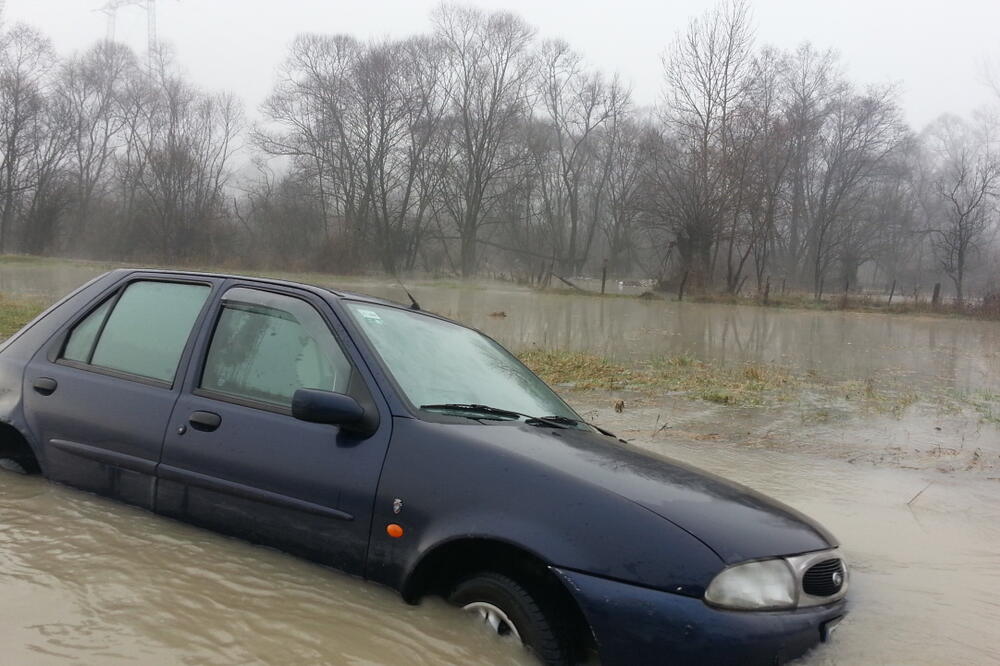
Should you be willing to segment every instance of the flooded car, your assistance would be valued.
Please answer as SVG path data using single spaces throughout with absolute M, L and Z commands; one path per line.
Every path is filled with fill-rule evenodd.
M 546 664 L 572 664 L 595 652 L 603 664 L 686 663 L 775 663 L 794 658 L 828 637 L 845 613 L 848 572 L 833 535 L 800 513 L 747 488 L 675 461 L 649 454 L 586 422 L 537 377 L 492 339 L 449 320 L 383 300 L 295 283 L 188 272 L 117 270 L 97 278 L 49 309 L 0 346 L 0 458 L 5 469 L 33 474 L 305 557 L 396 590 L 411 604 L 429 595 L 444 597 L 506 640 L 523 644 Z

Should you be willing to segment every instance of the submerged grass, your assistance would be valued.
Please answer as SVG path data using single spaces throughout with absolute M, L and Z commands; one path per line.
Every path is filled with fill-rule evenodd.
M 634 370 L 623 365 L 597 356 L 579 352 L 538 350 L 530 350 L 518 354 L 519 359 L 548 383 L 553 385 L 578 389 L 606 389 L 611 390 L 642 383 L 642 379 L 635 376 Z
M 864 410 L 881 414 L 891 414 L 897 418 L 901 418 L 906 409 L 920 400 L 922 396 L 911 390 L 902 389 L 896 385 L 892 387 L 880 386 L 874 377 L 870 377 L 862 381 L 857 380 L 844 382 L 841 387 L 846 400 L 860 404 Z
M 623 364 L 593 355 L 576 352 L 533 350 L 518 355 L 522 361 L 549 383 L 565 388 L 610 390 L 627 388 L 642 391 L 668 392 L 684 394 L 689 397 L 719 404 L 737 406 L 758 406 L 790 399 L 798 380 L 788 372 L 773 365 L 752 363 L 730 366 L 699 360 L 687 355 L 657 358 L 637 364 Z
M 969 393 L 963 396 L 966 403 L 970 405 L 979 414 L 981 423 L 987 423 L 995 425 L 1000 425 L 1000 393 L 987 390 Z
M 839 413 L 829 405 L 839 400 L 852 404 L 863 413 L 885 415 L 900 419 L 915 404 L 930 404 L 959 413 L 969 410 L 979 415 L 979 422 L 1000 427 L 1000 393 L 988 391 L 954 393 L 947 396 L 933 391 L 924 395 L 903 381 L 882 378 L 842 381 L 822 377 L 813 369 L 797 375 L 778 365 L 767 363 L 724 364 L 702 360 L 686 354 L 625 363 L 586 353 L 535 349 L 518 354 L 519 358 L 544 380 L 559 389 L 574 390 L 632 390 L 649 394 L 669 394 L 731 407 L 768 407 L 802 400 L 804 394 L 816 396 L 821 401 L 801 414 L 804 423 L 827 423 Z

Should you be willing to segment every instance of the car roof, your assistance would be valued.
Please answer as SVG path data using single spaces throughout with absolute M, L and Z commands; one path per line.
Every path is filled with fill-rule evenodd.
M 409 309 L 405 304 L 360 293 L 344 290 L 334 289 L 309 283 L 233 273 L 222 273 L 203 271 L 194 271 L 170 269 L 150 269 L 137 267 L 135 268 L 119 269 L 113 272 L 125 274 L 139 273 L 189 277 L 203 277 L 219 279 L 234 279 L 242 281 L 290 287 L 305 288 L 324 296 L 331 295 L 336 298 L 360 301 L 405 309 Z M 420 311 L 425 314 L 441 319 L 448 319 L 432 313 Z

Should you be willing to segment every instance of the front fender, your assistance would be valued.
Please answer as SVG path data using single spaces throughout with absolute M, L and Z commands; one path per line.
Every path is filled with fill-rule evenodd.
M 616 494 L 497 445 L 508 426 L 469 426 L 423 422 L 417 419 L 397 418 L 376 499 L 368 562 L 367 577 L 401 590 L 408 576 L 430 552 L 454 539 L 479 538 L 509 543 L 551 565 L 697 597 L 724 565 L 714 552 L 685 531 L 652 512 Z M 391 538 L 385 530 L 393 522 L 405 528 L 402 538 Z

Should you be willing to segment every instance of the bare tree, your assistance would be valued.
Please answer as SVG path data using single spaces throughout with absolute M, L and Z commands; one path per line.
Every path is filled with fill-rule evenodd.
M 864 200 L 865 186 L 878 174 L 903 137 L 903 127 L 892 89 L 871 89 L 864 95 L 847 94 L 838 99 L 822 137 L 820 148 L 807 184 L 810 255 L 813 268 L 813 286 L 816 297 L 820 298 L 828 268 L 839 255 L 848 266 L 847 280 L 856 270 L 858 258 L 845 259 L 839 252 L 855 230 L 848 222 L 857 215 Z
M 446 91 L 441 64 L 441 48 L 428 40 L 413 40 L 403 43 L 382 44 L 371 48 L 358 65 L 357 86 L 362 129 L 359 144 L 362 149 L 359 157 L 371 219 L 383 269 L 393 275 L 409 255 L 411 226 L 419 230 L 430 204 L 429 195 L 436 187 L 428 168 L 433 171 L 435 162 L 434 150 L 445 109 Z
M 362 189 L 359 184 L 359 170 L 348 129 L 352 124 L 348 117 L 354 95 L 350 87 L 350 71 L 355 67 L 363 47 L 359 41 L 349 36 L 301 35 L 293 42 L 288 59 L 281 69 L 275 90 L 264 103 L 262 110 L 273 126 L 254 130 L 254 138 L 259 147 L 269 155 L 291 158 L 295 167 L 311 175 L 323 219 L 324 243 L 332 237 L 334 223 L 339 221 L 342 227 L 359 224 L 364 217 Z
M 17 25 L 0 37 L 0 150 L 2 154 L 0 165 L 0 254 L 10 249 L 14 223 L 19 213 L 21 195 L 28 191 L 32 185 L 30 175 L 31 157 L 38 149 L 34 141 L 40 137 L 29 130 L 44 111 L 46 90 L 55 59 L 49 40 L 32 28 L 22 25 Z
M 546 113 L 554 138 L 554 148 L 558 157 L 559 183 L 565 193 L 568 237 L 561 263 L 566 271 L 577 272 L 586 259 L 597 221 L 594 213 L 585 229 L 583 195 L 587 188 L 592 198 L 591 210 L 599 209 L 607 174 L 607 162 L 601 160 L 595 145 L 595 135 L 613 119 L 622 116 L 630 98 L 616 77 L 608 82 L 601 75 L 586 70 L 581 56 L 562 41 L 549 41 L 541 46 L 539 84 L 541 104 Z M 593 168 L 600 172 L 593 187 L 585 188 L 584 178 Z
M 648 125 L 617 114 L 612 120 L 603 137 L 604 160 L 608 165 L 607 200 L 607 210 L 602 227 L 608 247 L 608 266 L 612 274 L 623 274 L 635 248 L 635 235 L 642 216 L 642 192 L 648 157 L 648 136 L 652 130 Z
M 476 270 L 480 229 L 491 214 L 493 206 L 511 184 L 509 179 L 524 159 L 524 152 L 516 143 L 518 130 L 527 114 L 534 67 L 531 50 L 534 30 L 519 17 L 508 13 L 485 14 L 476 9 L 443 4 L 434 14 L 435 35 L 443 44 L 448 64 L 454 74 L 454 81 L 449 91 L 450 143 L 452 149 L 443 187 L 444 204 L 458 231 L 461 247 L 461 272 L 470 277 Z
M 995 220 L 995 203 L 1000 190 L 1000 164 L 994 151 L 990 137 L 983 127 L 977 128 L 955 117 L 944 116 L 929 131 L 930 139 L 940 161 L 933 178 L 933 188 L 940 205 L 929 229 L 935 251 L 942 268 L 954 283 L 958 304 L 963 303 L 965 280 L 970 259 L 980 248 L 982 242 Z
M 790 208 L 786 232 L 780 244 L 785 274 L 796 281 L 808 274 L 809 208 L 807 197 L 811 165 L 815 159 L 823 129 L 834 109 L 836 101 L 844 96 L 846 83 L 842 77 L 836 55 L 831 50 L 817 51 L 811 44 L 805 43 L 789 56 L 782 83 L 788 97 L 785 114 L 788 120 L 790 162 L 789 166 L 790 186 Z
M 747 91 L 751 75 L 753 35 L 748 3 L 743 0 L 731 0 L 691 22 L 686 32 L 679 37 L 664 61 L 667 88 L 664 119 L 675 135 L 676 155 L 672 165 L 661 171 L 663 189 L 674 192 L 661 201 L 661 217 L 672 230 L 685 271 L 692 271 L 695 283 L 706 285 L 712 280 L 713 253 L 721 224 L 731 203 L 732 187 L 731 174 L 727 166 L 733 150 L 730 140 L 730 127 L 733 111 Z
M 68 108 L 60 104 L 47 104 L 36 114 L 32 116 L 26 130 L 30 150 L 27 161 L 28 168 L 23 188 L 23 228 L 21 232 L 21 248 L 29 253 L 40 254 L 56 250 L 63 214 L 70 204 L 72 189 L 70 175 L 67 169 L 67 157 L 70 149 L 73 118 Z
M 733 111 L 726 138 L 729 147 L 726 165 L 729 173 L 730 201 L 727 216 L 728 220 L 720 242 L 725 247 L 726 288 L 729 293 L 737 293 L 746 278 L 744 273 L 750 257 L 754 258 L 758 288 L 762 287 L 763 275 L 774 239 L 785 179 L 790 161 L 788 124 L 785 118 L 778 84 L 785 65 L 785 59 L 773 49 L 764 49 L 753 61 L 746 92 Z
M 161 64 L 159 78 L 149 80 L 140 101 L 142 111 L 131 119 L 139 125 L 130 129 L 134 143 L 130 149 L 139 153 L 130 164 L 128 185 L 140 195 L 134 202 L 139 215 L 131 220 L 139 238 L 145 237 L 150 250 L 169 261 L 190 260 L 211 254 L 212 225 L 220 220 L 225 202 L 224 189 L 230 174 L 230 162 L 242 129 L 242 108 L 235 98 L 227 94 L 210 95 L 202 93 L 179 77 L 170 73 L 168 64 Z
M 136 76 L 139 66 L 134 54 L 126 48 L 118 44 L 102 42 L 81 55 L 72 57 L 62 65 L 54 93 L 56 103 L 63 107 L 69 116 L 71 125 L 69 156 L 74 180 L 73 223 L 69 242 L 75 246 L 81 243 L 91 221 L 90 216 L 93 203 L 104 195 L 109 183 L 107 177 L 113 165 L 115 155 L 121 144 L 126 124 L 126 115 L 121 112 L 127 77 Z
M 324 212 L 326 236 L 333 243 L 378 247 L 377 258 L 387 272 L 394 273 L 414 254 L 413 240 L 419 233 L 437 187 L 436 176 L 441 167 L 440 137 L 447 100 L 446 74 L 441 44 L 427 37 L 363 44 L 343 35 L 331 38 L 307 36 L 297 39 L 278 86 L 263 108 L 278 130 L 256 132 L 258 144 L 269 154 L 291 157 L 295 168 L 312 180 Z M 341 222 L 335 234 L 328 220 Z

